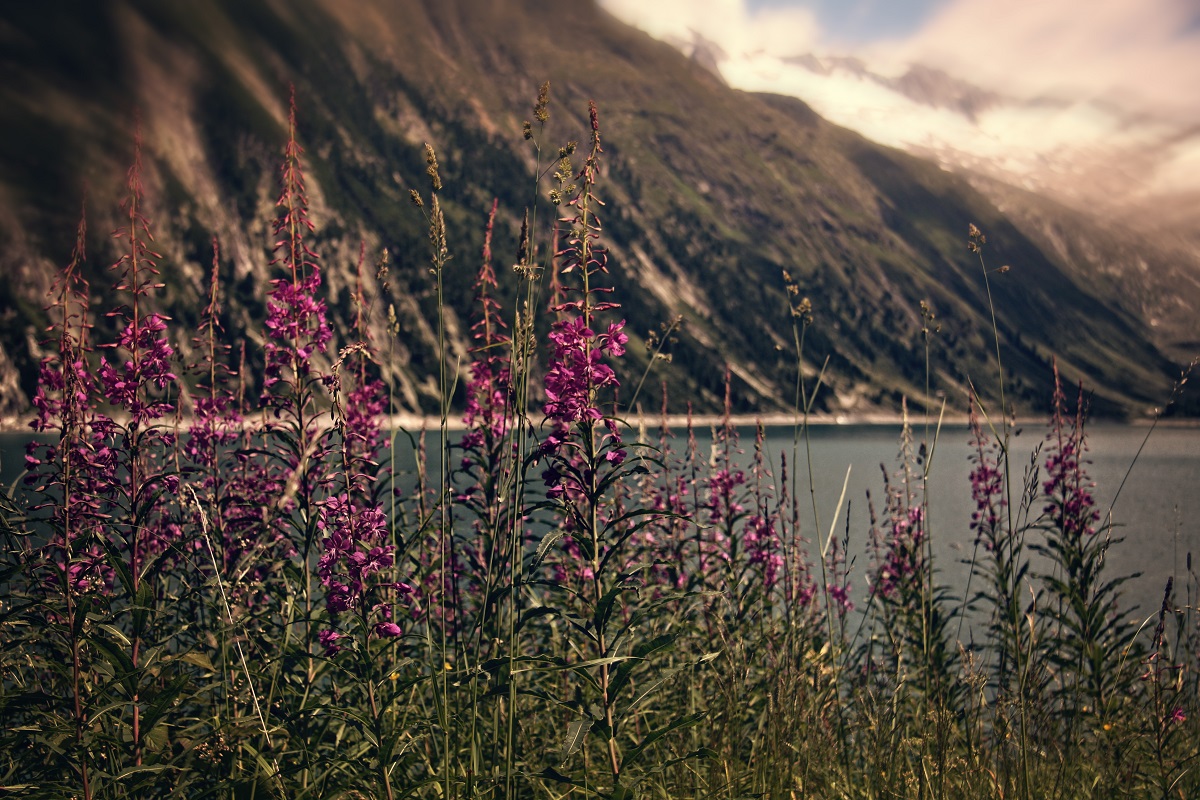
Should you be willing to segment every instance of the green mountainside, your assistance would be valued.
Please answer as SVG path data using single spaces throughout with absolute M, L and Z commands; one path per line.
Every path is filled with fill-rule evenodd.
M 348 321 L 360 242 L 365 242 L 368 295 L 376 299 L 376 343 L 387 338 L 382 307 L 394 302 L 401 330 L 390 370 L 408 410 L 436 407 L 434 311 L 424 219 L 409 201 L 409 189 L 425 189 L 423 143 L 438 150 L 453 259 L 446 275 L 454 347 L 466 367 L 474 282 L 487 212 L 498 198 L 497 265 L 513 263 L 522 214 L 534 201 L 535 150 L 520 134 L 542 81 L 551 81 L 551 117 L 543 135 L 542 169 L 551 164 L 562 142 L 585 139 L 587 100 L 598 102 L 605 153 L 600 187 L 612 282 L 633 339 L 620 373 L 625 388 L 636 384 L 647 363 L 646 334 L 677 314 L 684 316 L 669 362 L 657 364 L 648 385 L 667 380 L 672 411 L 717 409 L 728 364 L 735 410 L 765 413 L 789 409 L 797 375 L 783 271 L 789 270 L 815 309 L 804 349 L 809 378 L 829 359 L 818 410 L 836 413 L 896 412 L 905 395 L 913 409 L 942 403 L 961 413 L 969 380 L 985 398 L 998 395 L 991 317 L 980 262 L 966 247 L 969 222 L 989 236 L 984 252 L 990 276 L 1010 398 L 1027 409 L 1048 403 L 1052 356 L 1069 381 L 1082 380 L 1092 392 L 1095 414 L 1136 417 L 1163 403 L 1180 371 L 1129 294 L 1131 283 L 1093 279 L 1084 260 L 1052 245 L 1028 214 L 1007 216 L 962 178 L 825 122 L 797 99 L 739 93 L 673 49 L 615 20 L 588 0 L 286 0 L 197 0 L 187 3 L 132 1 L 9 5 L 0 25 L 0 204 L 0 412 L 20 412 L 33 392 L 46 292 L 70 251 L 86 182 L 94 309 L 107 309 L 111 244 L 124 170 L 131 159 L 133 118 L 141 116 L 149 205 L 166 286 L 158 300 L 185 340 L 198 323 L 215 235 L 220 239 L 228 332 L 247 341 L 251 366 L 259 356 L 279 153 L 286 134 L 288 85 L 295 87 L 317 238 L 334 316 Z M 931 391 L 927 398 L 920 301 L 927 301 L 942 328 L 930 339 Z M 385 246 L 393 257 L 387 287 L 375 287 L 373 263 Z M 537 213 L 543 251 L 552 214 L 543 185 Z M 511 300 L 516 280 L 506 274 L 501 290 Z M 642 404 L 657 408 L 656 392 L 643 392 Z

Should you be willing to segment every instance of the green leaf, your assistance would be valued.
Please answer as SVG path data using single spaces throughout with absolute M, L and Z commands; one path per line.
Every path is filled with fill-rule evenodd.
M 557 609 L 549 606 L 539 606 L 527 610 L 521 614 L 520 618 L 516 625 L 515 630 L 519 633 L 528 622 L 541 617 L 558 615 L 561 616 L 561 612 Z
M 168 746 L 169 742 L 168 727 L 165 723 L 153 727 L 143 734 L 143 740 L 151 751 L 157 752 L 161 751 Z
M 599 666 L 624 662 L 629 660 L 631 656 L 612 656 L 608 657 L 591 659 L 585 661 L 566 664 L 557 664 L 544 669 L 551 671 L 557 671 L 568 670 L 579 671 Z
M 98 638 L 92 640 L 92 644 L 99 650 L 112 669 L 114 679 L 125 684 L 131 698 L 136 693 L 137 685 L 136 670 L 129 655 L 110 641 Z
M 132 766 L 124 769 L 119 773 L 113 776 L 113 781 L 120 781 L 134 775 L 145 774 L 156 774 L 168 770 L 180 768 L 170 765 L 160 764 L 156 765 Z
M 209 672 L 217 672 L 215 667 L 207 655 L 197 652 L 188 652 L 178 658 L 180 660 L 198 667 Z
M 151 730 L 179 695 L 190 683 L 190 676 L 184 675 L 179 675 L 162 691 L 156 696 L 144 713 L 143 718 L 146 730 Z
M 559 772 L 553 768 L 547 767 L 540 772 L 531 774 L 530 777 L 566 784 L 582 789 L 591 793 L 584 784 L 569 777 Z
M 662 634 L 647 641 L 642 642 L 636 645 L 632 652 L 633 657 L 644 659 L 653 654 L 669 648 L 673 645 L 677 637 L 676 634 L 669 633 Z
M 698 759 L 719 760 L 719 755 L 713 749 L 702 747 L 683 755 L 668 759 L 640 774 L 630 785 L 630 790 L 644 781 L 676 765 L 692 759 Z
M 588 732 L 592 728 L 593 721 L 591 717 L 584 716 L 570 723 L 560 751 L 560 764 L 565 764 L 569 759 L 582 745 Z
M 598 635 L 604 631 L 611 616 L 612 610 L 618 596 L 629 589 L 619 584 L 606 592 L 597 605 L 596 611 L 592 621 Z
M 649 746 L 671 733 L 678 730 L 688 727 L 697 723 L 706 716 L 707 712 L 699 712 L 678 718 L 663 728 L 651 732 L 636 746 L 626 753 L 621 765 L 621 772 L 636 762 L 646 751 Z
M 549 553 L 552 548 L 566 533 L 560 529 L 555 529 L 548 532 L 542 539 L 537 548 L 528 568 L 530 572 L 535 571 L 541 564 Z
M 128 648 L 132 646 L 131 642 L 125 634 L 118 628 L 113 625 L 106 623 L 99 623 L 96 627 L 110 634 L 114 640 L 124 647 Z
M 621 664 L 618 668 L 609 689 L 610 697 L 614 697 L 630 682 L 632 672 L 639 661 L 643 661 L 653 654 L 671 647 L 675 643 L 676 635 L 672 634 L 663 634 L 650 640 L 640 643 L 634 647 L 631 656 L 633 660 Z
M 107 556 L 105 564 L 113 569 L 125 591 L 129 595 L 133 595 L 133 576 L 120 551 L 111 541 L 104 537 L 99 537 L 99 542 L 105 550 Z
M 150 581 L 142 581 L 138 587 L 133 607 L 133 630 L 135 635 L 139 637 L 145 629 L 147 620 L 154 607 L 154 592 Z

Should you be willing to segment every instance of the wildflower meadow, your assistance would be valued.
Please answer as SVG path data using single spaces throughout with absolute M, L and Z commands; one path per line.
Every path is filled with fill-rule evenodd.
M 0 795 L 33 798 L 773 798 L 1187 798 L 1200 796 L 1200 643 L 1190 554 L 1185 576 L 1164 585 L 1161 608 L 1142 625 L 1125 624 L 1121 576 L 1105 560 L 1122 538 L 1102 514 L 1089 477 L 1086 390 L 1045 375 L 1052 416 L 1020 423 L 1034 432 L 1034 452 L 1017 450 L 997 336 L 995 398 L 956 397 L 970 421 L 970 485 L 932 486 L 929 471 L 941 433 L 936 413 L 907 424 L 872 506 L 870 530 L 850 532 L 844 502 L 825 508 L 813 490 L 813 474 L 840 467 L 812 461 L 810 412 L 825 387 L 804 350 L 822 303 L 786 274 L 788 307 L 775 309 L 799 366 L 791 449 L 774 455 L 725 417 L 710 429 L 681 414 L 656 420 L 632 411 L 660 403 L 655 365 L 669 356 L 673 319 L 650 342 L 649 366 L 638 385 L 621 385 L 615 369 L 630 342 L 605 248 L 602 115 L 592 103 L 578 144 L 543 142 L 551 98 L 545 84 L 524 130 L 537 165 L 528 209 L 505 210 L 523 221 L 518 253 L 492 252 L 498 205 L 479 208 L 482 253 L 450 253 L 437 152 L 426 145 L 427 183 L 411 196 L 428 229 L 428 279 L 440 311 L 448 271 L 472 270 L 477 301 L 468 359 L 452 352 L 444 314 L 436 318 L 438 411 L 425 429 L 395 429 L 398 398 L 383 369 L 406 334 L 383 291 L 390 254 L 359 249 L 350 338 L 335 336 L 314 246 L 295 97 L 280 165 L 262 351 L 224 335 L 218 239 L 199 327 L 186 331 L 155 309 L 163 263 L 145 210 L 138 136 L 117 235 L 116 308 L 95 308 L 84 274 L 86 217 L 53 291 L 24 478 L 0 497 Z M 928 512 L 932 491 L 972 493 L 971 550 L 960 555 L 939 550 Z M 990 281 L 985 232 L 965 229 L 963 258 L 978 259 L 980 283 Z M 966 592 L 943 585 L 940 566 L 950 557 L 970 562 Z M 389 341 L 372 341 L 368 319 L 388 319 Z M 926 344 L 938 327 L 932 308 L 921 307 Z M 516 297 L 499 291 L 501 270 L 515 273 Z

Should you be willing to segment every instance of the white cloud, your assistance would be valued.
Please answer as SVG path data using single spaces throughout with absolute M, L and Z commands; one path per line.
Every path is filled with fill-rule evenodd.
M 931 18 L 916 34 L 902 41 L 877 43 L 866 52 L 893 61 L 922 61 L 982 85 L 1025 96 L 1045 94 L 1080 99 L 1103 99 L 1133 111 L 1195 119 L 1200 112 L 1200 94 L 1194 90 L 1200 75 L 1200 10 L 1193 0 L 1055 0 L 1051 3 L 1027 0 L 954 0 Z
M 718 44 L 734 61 L 762 52 L 787 54 L 807 52 L 816 46 L 818 29 L 815 16 L 810 10 L 802 8 L 767 8 L 751 13 L 744 0 L 658 0 L 652 3 L 645 0 L 601 0 L 601 5 L 619 18 L 660 39 L 673 38 L 691 41 L 693 31 Z

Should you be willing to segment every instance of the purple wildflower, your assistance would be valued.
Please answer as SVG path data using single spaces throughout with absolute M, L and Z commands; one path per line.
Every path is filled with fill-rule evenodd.
M 336 643 L 346 635 L 330 629 L 326 629 L 318 632 L 318 641 L 325 649 L 325 653 L 326 657 L 332 657 L 341 651 L 342 647 Z
M 784 562 L 781 552 L 781 541 L 773 517 L 756 514 L 748 520 L 743 536 L 743 542 L 751 563 L 759 565 L 762 570 L 762 578 L 765 589 L 770 590 L 776 583 Z
M 1069 419 L 1065 411 L 1065 399 L 1056 363 L 1053 368 L 1055 385 L 1050 433 L 1047 438 L 1050 444 L 1045 466 L 1048 477 L 1043 484 L 1043 490 L 1049 501 L 1045 509 L 1054 527 L 1071 541 L 1096 533 L 1095 523 L 1099 518 L 1092 492 L 1095 484 L 1089 481 L 1083 465 L 1087 447 L 1084 434 L 1083 413 L 1083 394 L 1081 385 L 1075 415 Z
M 628 336 L 623 332 L 624 320 L 610 325 L 607 332 L 597 335 L 586 323 L 583 317 L 569 317 L 555 322 L 549 337 L 554 344 L 550 368 L 545 379 L 546 403 L 544 409 L 547 416 L 556 421 L 570 425 L 585 420 L 600 420 L 603 416 L 595 404 L 597 392 L 603 388 L 618 386 L 618 381 L 613 369 L 601 360 L 605 354 L 617 357 L 623 355 Z
M 98 373 L 102 390 L 107 401 L 117 407 L 129 412 L 135 424 L 160 418 L 173 409 L 169 403 L 147 399 L 144 390 L 152 385 L 160 391 L 177 379 L 171 371 L 170 360 L 174 352 L 164 336 L 167 318 L 159 314 L 149 314 L 140 320 L 136 318 L 121 332 L 117 345 L 132 354 L 132 358 L 119 366 L 101 357 Z
M 385 580 L 386 571 L 394 567 L 394 545 L 385 544 L 388 534 L 387 517 L 378 506 L 362 506 L 343 494 L 330 497 L 321 506 L 317 526 L 325 535 L 322 541 L 323 551 L 318 562 L 318 575 L 326 594 L 326 606 L 333 615 L 356 611 L 366 623 L 371 616 L 376 619 L 371 628 L 379 637 L 398 637 L 404 632 L 392 619 L 392 609 L 389 602 L 369 603 L 369 598 L 380 592 L 395 592 L 403 598 L 415 594 L 409 585 Z M 340 635 L 334 635 L 332 631 L 322 631 L 318 639 L 326 648 L 326 655 L 335 654 L 341 648 L 335 644 Z
M 972 513 L 970 528 L 976 531 L 977 538 L 987 550 L 993 550 L 1002 527 L 1004 510 L 1007 504 L 1003 496 L 1004 473 L 1001 466 L 1001 457 L 998 444 L 992 442 L 983 430 L 976 410 L 977 405 L 972 394 L 970 402 L 970 426 L 975 453 L 970 457 L 974 464 L 969 475 L 975 507 Z
M 472 333 L 481 355 L 470 365 L 471 377 L 467 385 L 467 397 L 464 422 L 470 432 L 463 442 L 464 449 L 476 449 L 484 445 L 490 452 L 497 442 L 503 438 L 508 428 L 508 397 L 511 381 L 510 365 L 506 346 L 510 338 L 503 332 L 505 325 L 499 313 L 500 305 L 491 295 L 498 285 L 492 263 L 491 243 L 498 201 L 494 200 L 487 222 L 482 253 L 482 265 L 474 286 L 481 314 L 472 327 Z
M 271 280 L 272 290 L 268 293 L 266 328 L 266 373 L 265 388 L 269 389 L 283 378 L 284 368 L 290 368 L 292 380 L 301 381 L 308 376 L 312 355 L 325 352 L 332 337 L 332 332 L 326 318 L 326 304 L 318 296 L 321 280 L 316 255 L 304 240 L 305 233 L 315 229 L 307 214 L 308 202 L 301 162 L 303 151 L 296 139 L 296 103 L 293 89 L 289 114 L 289 138 L 285 146 L 281 177 L 282 189 L 276 205 L 283 212 L 275 219 L 273 230 L 276 240 L 271 264 L 282 266 L 287 276 Z

